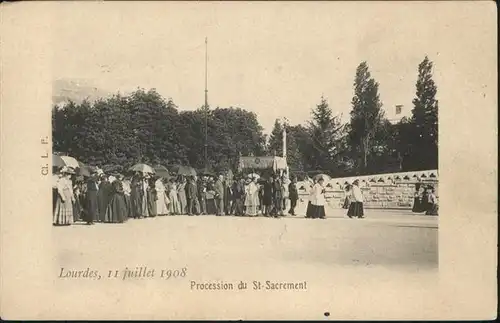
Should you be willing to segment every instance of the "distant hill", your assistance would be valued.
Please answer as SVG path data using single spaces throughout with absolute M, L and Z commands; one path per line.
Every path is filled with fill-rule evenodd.
M 90 101 L 94 101 L 100 98 L 106 97 L 111 95 L 111 93 L 93 86 L 92 83 L 86 80 L 66 79 L 60 79 L 53 82 L 53 92 L 52 96 L 53 104 L 58 105 L 62 104 L 71 100 L 78 104 L 82 102 L 84 99 L 88 99 Z

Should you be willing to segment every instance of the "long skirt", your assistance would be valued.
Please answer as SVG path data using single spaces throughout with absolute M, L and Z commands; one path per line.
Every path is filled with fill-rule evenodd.
M 217 210 L 216 203 L 214 198 L 209 198 L 211 199 L 206 199 L 206 208 L 207 214 L 217 214 Z
M 350 203 L 350 201 L 348 197 L 346 197 L 343 204 L 342 208 L 345 209 L 349 209 Z
M 157 207 L 156 200 L 154 200 L 153 195 L 152 193 L 148 194 L 147 203 L 147 210 L 150 218 L 151 217 L 156 217 L 157 215 Z
M 133 214 L 132 201 L 130 197 L 130 195 L 125 194 L 124 197 L 125 197 L 125 201 L 127 208 L 127 210 L 126 217 L 129 218 L 133 217 Z
M 169 213 L 172 215 L 176 215 L 180 214 L 180 204 L 178 198 L 177 192 L 173 191 L 169 193 L 170 204 L 169 205 Z
M 240 198 L 236 198 L 233 200 L 234 210 L 234 215 L 238 216 L 242 216 L 244 213 L 243 204 L 243 200 Z
M 181 192 L 177 195 L 179 196 L 180 214 L 186 214 L 187 212 L 187 202 L 186 195 L 184 192 Z
M 97 191 L 87 191 L 85 199 L 85 205 L 83 213 L 83 220 L 88 223 L 92 223 L 97 220 L 99 212 L 98 199 L 98 195 Z
M 103 222 L 105 218 L 105 215 L 107 207 L 109 202 L 109 198 L 107 194 L 104 192 L 99 191 L 98 196 L 97 194 L 98 200 L 98 207 L 99 211 L 98 216 L 96 219 L 96 221 Z
M 351 202 L 350 206 L 349 207 L 347 215 L 350 217 L 357 217 L 361 218 L 364 217 L 363 203 L 361 202 Z
M 55 212 L 56 205 L 58 198 L 58 193 L 57 189 L 53 188 L 52 190 L 53 194 L 53 212 Z
M 312 210 L 312 204 L 309 200 L 306 211 L 306 218 L 312 218 L 313 213 Z
M 64 190 L 65 196 L 65 203 L 59 195 L 56 204 L 55 210 L 53 216 L 53 225 L 69 225 L 74 222 L 73 215 L 73 204 L 71 200 L 71 196 L 68 190 Z
M 246 203 L 246 214 L 250 216 L 254 216 L 257 215 L 258 209 L 258 203 L 257 205 L 256 201 L 253 201 L 249 203 Z
M 111 199 L 106 211 L 105 216 L 104 222 L 109 223 L 121 223 L 125 222 L 128 210 L 126 205 L 125 196 L 122 194 L 114 194 Z
M 169 211 L 168 206 L 168 201 L 166 195 L 167 194 L 163 192 L 159 192 L 158 194 L 158 198 L 156 202 L 157 215 L 167 215 Z
M 77 197 L 76 196 L 75 201 L 73 204 L 73 210 L 74 222 L 80 221 L 81 220 L 82 208 L 79 197 Z
M 324 218 L 326 217 L 324 205 L 315 205 L 311 204 L 310 207 L 309 212 L 310 210 L 310 218 Z
M 412 212 L 416 213 L 420 213 L 425 211 L 425 209 L 423 209 L 423 205 L 420 199 L 421 198 L 414 198 L 414 204 L 413 202 Z
M 138 214 L 142 217 L 148 217 L 149 215 L 148 208 L 148 204 L 147 193 L 144 193 L 139 201 L 140 205 L 140 214 Z
M 245 213 L 250 216 L 254 216 L 257 215 L 258 211 L 259 199 L 257 194 L 250 194 L 252 195 L 247 195 L 245 201 L 245 205 L 246 209 Z

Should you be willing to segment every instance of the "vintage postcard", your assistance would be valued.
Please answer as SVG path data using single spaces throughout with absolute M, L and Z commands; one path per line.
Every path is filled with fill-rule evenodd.
M 1 64 L 0 85 L 1 124 L 0 315 L 5 320 L 190 320 L 403 320 L 494 319 L 497 312 L 497 15 L 494 1 L 409 2 L 334 2 L 132 2 L 4 2 L 0 7 Z

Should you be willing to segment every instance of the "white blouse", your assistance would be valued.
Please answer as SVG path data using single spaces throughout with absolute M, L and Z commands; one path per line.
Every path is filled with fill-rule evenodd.
M 354 185 L 353 184 L 352 191 L 352 197 L 353 197 L 355 202 L 363 202 L 363 195 L 360 188 L 358 186 Z
M 323 186 L 318 183 L 317 183 L 313 186 L 312 191 L 312 195 L 311 204 L 313 205 L 320 206 L 324 206 L 326 201 L 325 200 L 325 196 L 323 192 L 324 189 Z

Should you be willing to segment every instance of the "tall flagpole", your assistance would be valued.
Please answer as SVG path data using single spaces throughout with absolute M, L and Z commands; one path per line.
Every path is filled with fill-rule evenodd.
M 206 170 L 208 166 L 208 121 L 207 123 L 208 115 L 208 90 L 207 86 L 208 80 L 208 72 L 207 68 L 208 62 L 208 41 L 206 36 L 205 42 L 206 46 L 205 57 L 205 110 L 205 143 L 204 148 L 205 166 Z

